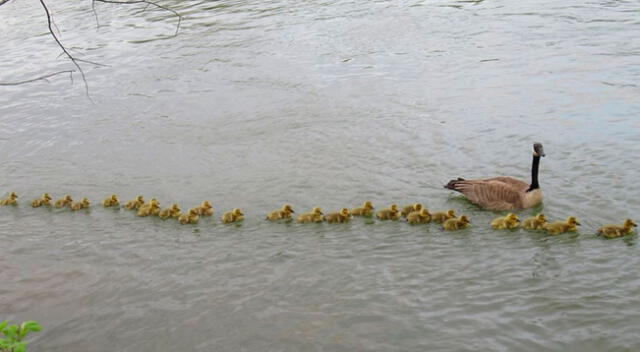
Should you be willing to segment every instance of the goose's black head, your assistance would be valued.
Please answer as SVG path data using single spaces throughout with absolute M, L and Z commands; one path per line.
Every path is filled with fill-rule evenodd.
M 533 147 L 534 151 L 534 156 L 539 156 L 544 157 L 545 155 L 543 147 L 541 143 L 534 143 Z

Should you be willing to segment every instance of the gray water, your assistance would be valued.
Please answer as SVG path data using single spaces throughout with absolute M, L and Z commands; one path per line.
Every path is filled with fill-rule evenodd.
M 61 39 L 75 56 L 109 66 L 84 65 L 90 100 L 78 73 L 22 85 L 0 87 L 0 193 L 18 191 L 20 206 L 0 208 L 0 320 L 38 320 L 45 329 L 32 337 L 29 351 L 462 351 L 489 350 L 572 351 L 639 350 L 640 285 L 637 237 L 604 241 L 592 234 L 599 225 L 639 218 L 640 120 L 640 4 L 636 1 L 162 1 L 184 16 L 177 37 L 175 15 L 150 7 L 96 4 L 98 29 L 89 2 L 49 1 Z M 452 177 L 529 176 L 532 142 L 543 142 L 547 156 L 541 162 L 540 179 L 545 196 L 543 206 L 520 212 L 521 217 L 542 211 L 553 220 L 575 215 L 583 223 L 579 233 L 559 236 L 490 230 L 488 223 L 497 213 L 483 211 L 441 187 Z M 73 67 L 51 40 L 39 2 L 14 0 L 0 7 L 0 82 L 20 81 Z M 445 234 L 435 225 L 411 227 L 404 223 L 355 220 L 341 225 L 272 224 L 262 220 L 266 213 L 289 201 L 299 213 L 319 204 L 327 212 L 369 199 L 378 207 L 422 201 L 430 210 L 454 209 L 471 217 L 471 229 Z M 125 200 L 141 194 L 188 208 L 208 198 L 217 214 L 192 227 L 99 207 L 100 200 L 114 192 Z M 43 192 L 89 198 L 95 205 L 86 213 L 32 208 L 27 203 Z M 240 226 L 223 226 L 218 219 L 222 211 L 242 207 L 248 219 Z

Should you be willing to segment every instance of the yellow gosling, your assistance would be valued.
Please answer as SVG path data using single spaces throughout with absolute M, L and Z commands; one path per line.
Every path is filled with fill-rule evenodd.
M 163 219 L 174 218 L 178 219 L 181 214 L 181 211 L 177 204 L 173 203 L 171 207 L 164 209 L 158 213 L 159 217 Z
M 274 221 L 282 219 L 286 220 L 290 220 L 292 218 L 292 214 L 295 213 L 291 205 L 287 204 L 285 204 L 281 209 L 273 211 L 266 216 L 266 220 Z
M 138 211 L 137 215 L 141 217 L 144 217 L 152 215 L 158 215 L 160 210 L 160 205 L 157 199 L 153 198 L 148 203 L 140 207 Z
M 354 216 L 362 216 L 369 217 L 373 215 L 373 212 L 374 208 L 371 201 L 365 201 L 361 207 L 357 207 L 351 210 L 351 214 Z
M 195 208 L 198 212 L 199 215 L 204 216 L 209 216 L 213 215 L 214 211 L 210 202 L 206 200 L 196 207 Z
M 446 220 L 442 225 L 444 230 L 451 231 L 460 230 L 468 227 L 470 223 L 469 219 L 464 215 L 463 215 L 458 218 L 451 218 Z
M 423 224 L 431 222 L 431 215 L 426 208 L 421 208 L 420 211 L 414 211 L 407 215 L 407 222 L 411 224 Z
M 145 204 L 144 198 L 142 195 L 138 195 L 136 198 L 127 202 L 124 207 L 128 210 L 138 210 L 138 209 Z
M 119 200 L 117 196 L 118 195 L 112 194 L 111 196 L 104 199 L 102 203 L 104 207 L 109 207 L 118 206 L 119 204 Z
M 491 227 L 495 229 L 514 229 L 519 227 L 520 221 L 517 215 L 513 213 L 510 213 L 503 217 L 499 217 L 491 221 Z
M 243 214 L 244 215 L 240 209 L 236 208 L 235 208 L 231 211 L 227 211 L 229 212 L 224 213 L 221 219 L 223 223 L 230 223 L 239 222 L 243 220 L 244 218 Z
M 577 231 L 577 226 L 581 225 L 580 224 L 575 217 L 572 216 L 567 218 L 565 222 L 560 221 L 546 224 L 544 227 L 545 231 L 550 234 L 557 235 L 568 232 L 573 232 Z
M 82 209 L 88 208 L 90 205 L 90 203 L 88 199 L 86 198 L 81 198 L 83 199 L 79 202 L 72 203 L 70 207 L 71 207 L 71 210 L 76 211 Z
M 31 204 L 32 207 L 50 206 L 51 204 L 50 202 L 52 198 L 51 197 L 48 193 L 44 193 L 40 198 L 36 199 L 33 200 Z
M 188 212 L 179 216 L 178 221 L 182 224 L 194 224 L 198 222 L 199 218 L 198 209 L 194 208 L 190 208 Z
M 433 214 L 432 215 L 432 221 L 436 223 L 443 223 L 447 220 L 450 219 L 455 218 L 455 210 L 451 209 L 445 212 L 437 212 Z
M 16 193 L 15 192 L 11 192 L 9 196 L 7 198 L 0 200 L 0 206 L 17 205 L 17 199 L 18 197 Z
M 310 223 L 314 222 L 318 223 L 323 221 L 324 218 L 323 213 L 320 207 L 314 207 L 311 212 L 305 213 L 302 214 L 297 217 L 297 222 L 302 223 Z
M 530 217 L 524 220 L 522 224 L 522 228 L 529 230 L 542 230 L 547 223 L 547 221 L 545 215 L 541 213 L 539 213 L 534 217 Z
M 73 201 L 72 197 L 69 195 L 65 195 L 64 197 L 55 201 L 54 206 L 54 207 L 58 208 L 62 208 L 67 206 L 71 206 L 71 205 Z
M 406 218 L 410 213 L 415 212 L 419 212 L 423 207 L 421 203 L 415 203 L 415 204 L 404 206 L 401 212 L 401 216 Z
M 608 238 L 615 238 L 625 236 L 630 234 L 633 232 L 633 228 L 638 226 L 634 221 L 630 219 L 626 219 L 622 226 L 612 225 L 605 225 L 598 229 L 598 235 Z
M 390 208 L 386 208 L 381 210 L 376 213 L 376 217 L 381 220 L 398 220 L 400 217 L 400 213 L 397 208 L 397 204 L 391 204 Z
M 338 212 L 336 212 L 330 213 L 325 216 L 325 220 L 329 223 L 342 223 L 347 222 L 350 220 L 351 216 L 349 209 L 345 208 L 343 208 Z

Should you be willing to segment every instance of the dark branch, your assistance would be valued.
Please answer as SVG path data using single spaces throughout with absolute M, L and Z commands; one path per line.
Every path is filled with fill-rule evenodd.
M 44 0 L 39 0 L 45 11 L 47 16 L 48 25 L 49 31 L 59 46 L 76 67 L 79 71 L 83 80 L 87 97 L 89 97 L 89 90 L 88 86 L 84 72 L 81 67 L 77 62 L 76 58 L 71 55 L 63 45 L 55 34 L 52 28 L 52 24 L 50 12 L 45 3 Z
M 72 73 L 76 71 L 74 70 L 63 70 L 65 71 L 61 71 L 43 76 L 28 80 L 15 82 L 0 82 L 0 86 L 12 86 L 24 84 L 34 82 L 40 80 L 44 80 L 48 82 L 47 79 L 48 78 L 64 73 L 70 73 L 71 80 L 73 83 Z
M 147 6 L 152 5 L 156 7 L 172 13 L 178 18 L 178 22 L 176 28 L 174 36 L 177 36 L 180 26 L 182 20 L 182 16 L 176 11 L 168 7 L 159 4 L 152 1 L 144 0 L 121 1 L 113 0 L 92 0 L 92 2 L 98 2 L 116 4 L 134 5 L 135 4 L 146 4 Z

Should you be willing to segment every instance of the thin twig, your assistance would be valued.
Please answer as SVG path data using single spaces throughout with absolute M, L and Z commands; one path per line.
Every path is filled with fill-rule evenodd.
M 24 84 L 34 82 L 40 80 L 44 80 L 48 82 L 46 79 L 63 73 L 72 73 L 76 71 L 74 70 L 63 70 L 65 71 L 61 71 L 42 76 L 28 80 L 15 82 L 0 82 L 0 86 L 12 86 Z
M 95 9 L 95 0 L 92 0 L 91 7 L 92 7 L 92 11 L 94 15 L 96 22 L 96 32 L 99 28 L 100 24 L 99 25 L 99 20 L 98 15 Z
M 49 10 L 45 4 L 44 0 L 39 0 L 45 11 L 47 16 L 49 32 L 53 37 L 59 46 L 76 67 L 79 71 L 83 80 L 87 97 L 89 97 L 89 89 L 84 72 L 79 64 L 78 64 L 76 59 L 71 55 L 60 41 L 53 31 L 52 26 L 51 16 Z
M 152 1 L 144 0 L 121 1 L 113 0 L 91 0 L 93 1 L 105 3 L 120 4 L 132 5 L 135 4 L 141 4 L 143 3 L 148 5 L 146 6 L 152 5 L 164 10 L 172 13 L 178 17 L 178 21 L 175 32 L 174 36 L 177 36 L 180 26 L 182 20 L 182 16 L 176 11 L 168 7 L 159 4 Z

